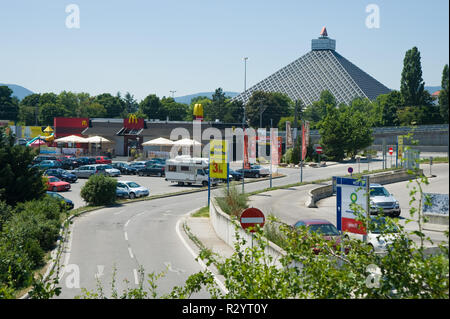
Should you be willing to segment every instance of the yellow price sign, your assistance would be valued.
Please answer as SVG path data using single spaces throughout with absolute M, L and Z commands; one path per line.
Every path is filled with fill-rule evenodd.
M 227 163 L 227 142 L 220 140 L 210 140 L 210 167 L 209 169 L 210 173 L 210 177 L 217 178 L 226 179 L 228 174 Z

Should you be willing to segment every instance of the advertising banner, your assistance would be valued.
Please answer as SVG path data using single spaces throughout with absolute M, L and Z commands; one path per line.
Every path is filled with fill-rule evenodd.
M 228 161 L 227 145 L 227 141 L 219 140 L 210 140 L 210 177 L 217 178 L 226 179 L 228 175 L 228 171 L 227 167 Z
M 286 121 L 286 149 L 294 147 L 293 146 L 293 142 L 291 130 L 291 125 L 290 121 Z
M 355 179 L 336 177 L 336 197 L 337 205 L 336 203 L 337 213 L 337 229 L 340 230 L 365 235 L 366 233 L 366 229 L 362 222 L 356 220 L 357 217 L 355 213 L 356 208 L 357 210 L 363 209 L 363 216 L 368 212 L 367 201 L 366 181 L 359 181 Z

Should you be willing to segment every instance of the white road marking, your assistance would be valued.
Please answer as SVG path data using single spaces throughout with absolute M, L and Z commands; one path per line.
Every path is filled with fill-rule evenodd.
M 188 216 L 192 213 L 198 210 L 199 208 L 196 209 L 186 214 L 179 219 L 176 224 L 175 229 L 178 236 L 184 245 L 194 258 L 194 260 L 198 257 L 189 245 L 185 240 L 181 234 L 179 229 L 180 227 L 179 226 L 183 217 Z M 225 286 L 217 277 L 212 271 L 209 272 L 211 272 L 213 276 L 215 281 L 219 287 L 225 294 L 229 292 L 228 291 Z M 197 260 L 197 261 L 204 270 L 207 269 L 209 270 L 205 263 L 199 258 Z
M 133 269 L 134 276 L 135 280 L 135 284 L 137 285 L 139 284 L 139 280 L 137 270 L 135 269 Z
M 134 256 L 130 247 L 128 247 L 129 254 L 132 259 L 134 258 Z
M 128 241 L 128 239 L 127 232 L 124 232 L 124 236 L 126 241 Z
M 124 227 L 127 227 L 129 223 L 131 220 L 130 218 L 125 224 Z

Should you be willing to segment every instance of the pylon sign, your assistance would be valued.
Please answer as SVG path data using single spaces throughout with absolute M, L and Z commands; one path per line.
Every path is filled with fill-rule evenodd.
M 368 213 L 367 200 L 367 196 L 366 181 L 362 181 L 350 178 L 346 178 L 336 177 L 336 198 L 337 220 L 337 229 L 339 230 L 366 235 L 366 230 L 365 225 L 356 219 L 355 209 L 362 208 L 364 214 Z
M 226 179 L 228 175 L 228 160 L 227 145 L 227 141 L 219 140 L 210 140 L 210 167 L 209 169 L 210 177 L 215 178 Z

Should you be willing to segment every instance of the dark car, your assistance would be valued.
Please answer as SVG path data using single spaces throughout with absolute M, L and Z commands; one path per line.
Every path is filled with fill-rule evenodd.
M 36 167 L 41 170 L 44 170 L 52 168 L 59 168 L 61 167 L 61 163 L 59 161 L 55 160 L 42 160 L 42 161 L 32 166 L 35 167 Z
M 133 167 L 132 167 L 126 163 L 122 162 L 115 162 L 111 164 L 112 166 L 113 167 L 119 170 L 120 170 L 121 174 L 126 174 L 130 175 L 135 174 L 137 173 L 137 169 Z
M 52 160 L 56 161 L 58 159 L 54 156 L 43 155 L 39 155 L 35 157 L 32 162 L 33 166 L 35 164 L 37 164 L 45 160 Z
M 79 157 L 74 160 L 78 163 L 78 166 L 89 165 L 90 163 L 89 158 L 87 157 Z
M 230 169 L 229 170 L 229 175 L 231 175 L 233 180 L 237 181 L 242 180 L 243 176 L 243 174 L 234 170 Z
M 69 210 L 74 208 L 74 204 L 71 200 L 66 198 L 59 194 L 55 192 L 49 191 L 47 191 L 46 194 L 50 196 L 59 200 L 65 201 L 67 209 Z
M 268 176 L 270 173 L 269 169 L 261 167 L 262 166 L 257 165 L 253 165 L 248 169 L 241 169 L 235 170 L 238 172 L 244 175 L 245 178 L 250 177 L 252 177 L 256 178 Z
M 46 176 L 54 176 L 62 180 L 67 182 L 72 183 L 76 182 L 78 178 L 77 177 L 76 175 L 69 172 L 63 169 L 59 168 L 55 169 L 49 169 L 45 171 L 43 175 Z
M 146 162 L 147 163 L 156 164 L 165 165 L 166 161 L 166 159 L 164 158 L 153 158 Z
M 294 228 L 305 227 L 307 228 L 308 233 L 315 233 L 321 236 L 325 239 L 332 242 L 334 250 L 340 245 L 342 241 L 341 234 L 335 226 L 330 222 L 326 220 L 322 219 L 306 219 L 304 220 L 300 220 L 296 222 L 293 226 Z M 320 248 L 316 247 L 313 247 L 314 254 L 318 254 L 320 252 Z M 346 248 L 344 252 L 348 253 L 348 248 Z
M 149 165 L 144 165 L 146 166 L 139 170 L 138 171 L 138 175 L 141 176 L 146 176 L 155 175 L 161 177 L 161 176 L 165 176 L 165 166 L 158 164 L 151 164 Z
M 80 166 L 81 165 L 77 160 L 76 158 L 67 158 L 65 157 L 60 159 L 61 167 L 63 169 L 67 169 L 71 170 L 75 168 Z

